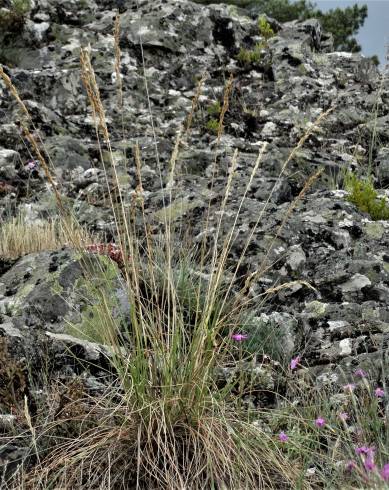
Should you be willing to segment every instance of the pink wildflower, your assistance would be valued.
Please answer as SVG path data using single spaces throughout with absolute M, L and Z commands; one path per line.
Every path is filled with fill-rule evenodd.
M 345 422 L 346 421 L 350 418 L 349 417 L 348 413 L 344 412 L 340 412 L 342 413 L 339 413 L 339 418 L 343 421 Z
M 37 160 L 29 160 L 25 165 L 28 170 L 32 171 L 37 169 L 39 165 L 39 161 Z
M 383 389 L 381 387 L 377 387 L 374 392 L 376 397 L 379 398 L 380 398 L 384 397 L 385 393 Z
M 318 417 L 315 421 L 315 423 L 316 427 L 321 428 L 325 425 L 326 422 L 324 418 L 320 417 Z
M 369 456 L 365 459 L 364 464 L 364 466 L 367 472 L 368 471 L 374 471 L 376 468 L 376 466 L 372 457 L 370 456 Z
M 231 335 L 232 340 L 237 341 L 235 342 L 240 342 L 247 339 L 249 335 L 240 333 L 236 333 Z
M 375 448 L 374 447 L 362 446 L 360 447 L 356 447 L 355 450 L 356 454 L 361 455 L 366 455 L 366 456 L 371 458 L 373 457 L 375 452 Z
M 346 463 L 346 470 L 350 472 L 354 469 L 357 468 L 357 465 L 355 461 L 351 460 Z
M 291 363 L 290 361 L 290 366 L 291 370 L 292 370 L 296 369 L 300 362 L 301 358 L 300 356 L 295 357 L 297 358 L 292 358 Z
M 289 438 L 287 434 L 283 431 L 281 431 L 278 436 L 280 441 L 283 442 L 287 442 Z
M 363 369 L 360 368 L 358 369 L 354 372 L 354 375 L 357 377 L 364 378 L 368 375 L 367 374 Z
M 380 474 L 382 478 L 385 482 L 389 481 L 389 463 L 388 463 L 384 465 L 380 473 Z
M 356 387 L 357 386 L 353 383 L 348 383 L 350 384 L 347 384 L 343 386 L 343 390 L 346 392 L 348 392 L 352 393 Z

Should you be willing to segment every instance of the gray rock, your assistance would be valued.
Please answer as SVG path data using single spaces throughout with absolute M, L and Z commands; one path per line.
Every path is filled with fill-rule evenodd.
M 240 152 L 220 228 L 220 241 L 234 230 L 227 266 L 233 270 L 254 231 L 239 269 L 239 281 L 244 281 L 252 272 L 262 270 L 247 293 L 255 299 L 256 318 L 267 316 L 279 326 L 285 325 L 285 355 L 290 356 L 303 344 L 307 366 L 330 381 L 339 366 L 347 370 L 363 359 L 376 373 L 388 341 L 389 227 L 385 221 L 374 222 L 347 200 L 347 194 L 341 189 L 345 172 L 372 166 L 373 176 L 384 189 L 388 183 L 388 84 L 369 60 L 358 54 L 333 52 L 332 39 L 315 20 L 280 24 L 268 18 L 275 32 L 257 63 L 244 67 L 237 59 L 240 48 L 251 49 L 260 39 L 256 15 L 224 4 L 205 6 L 179 0 L 131 1 L 38 0 L 29 15 L 25 29 L 7 41 L 1 32 L 2 62 L 31 114 L 30 129 L 51 156 L 49 163 L 62 197 L 81 224 L 110 238 L 116 230 L 108 199 L 119 180 L 126 209 L 132 210 L 138 182 L 133 146 L 139 145 L 142 163 L 142 187 L 148 233 L 159 237 L 167 210 L 177 228 L 190 229 L 195 243 L 213 244 L 232 156 L 238 148 Z M 73 285 L 83 281 L 82 269 L 72 251 L 36 254 L 21 259 L 15 264 L 0 261 L 0 333 L 9 339 L 15 357 L 30 356 L 37 367 L 44 346 L 48 346 L 58 369 L 75 371 L 69 357 L 64 356 L 64 345 L 72 340 L 45 335 L 72 335 L 87 328 L 83 316 L 96 302 L 84 302 Z M 4 85 L 0 83 L 0 219 L 24 211 L 32 221 L 57 214 L 56 204 L 41 168 L 33 176 L 24 169 L 32 151 L 19 126 L 25 119 Z M 79 57 L 81 47 L 89 46 L 110 133 L 112 154 L 102 138 L 97 143 L 95 125 L 80 74 Z M 234 87 L 224 119 L 224 133 L 220 140 L 207 128 L 215 102 L 223 103 L 225 80 L 233 73 Z M 181 138 L 173 182 L 168 185 L 171 156 L 178 133 L 190 111 L 201 74 L 207 74 L 189 130 Z M 123 109 L 118 107 L 114 53 L 113 25 L 117 7 L 122 12 L 120 38 Z M 125 292 L 115 268 L 112 310 L 120 322 L 129 313 Z M 321 113 L 331 106 L 336 107 L 288 161 L 290 153 Z M 325 171 L 290 212 L 309 177 L 321 167 Z M 258 153 L 265 141 L 268 145 L 256 174 L 251 176 Z M 145 226 L 137 214 L 133 224 L 142 238 Z M 372 131 L 380 143 L 371 153 Z M 76 331 L 68 332 L 66 321 L 76 325 Z M 209 230 L 202 226 L 209 211 Z M 88 356 L 85 346 L 73 347 Z M 251 178 L 244 203 L 240 201 Z
M 365 276 L 360 274 L 354 274 L 350 279 L 350 280 L 345 283 L 341 285 L 341 288 L 344 293 L 351 292 L 357 292 L 361 290 L 363 288 L 371 285 L 371 281 Z
M 13 150 L 7 149 L 0 149 L 0 179 L 3 179 L 7 181 L 14 181 L 17 175 L 16 167 L 20 160 L 19 152 Z
M 116 264 L 107 257 L 90 254 L 81 257 L 75 252 L 66 249 L 56 252 L 43 252 L 29 255 L 21 259 L 8 271 L 2 277 L 4 295 L 0 302 L 0 312 L 7 315 L 11 322 L 0 322 L 0 328 L 9 337 L 22 337 L 20 329 L 29 330 L 48 330 L 60 334 L 79 331 L 79 335 L 83 336 L 83 329 L 88 327 L 82 320 L 83 312 L 87 312 L 91 323 L 97 312 L 93 307 L 99 302 L 95 291 L 88 287 L 88 277 L 92 277 L 96 287 L 106 288 L 107 295 L 112 296 L 111 291 L 117 291 L 118 298 L 112 297 L 112 315 L 120 321 L 129 316 L 129 304 L 124 302 L 119 272 Z M 88 330 L 84 335 L 89 336 Z
M 8 430 L 12 428 L 14 425 L 16 420 L 16 416 L 11 414 L 0 414 L 0 429 L 4 430 Z

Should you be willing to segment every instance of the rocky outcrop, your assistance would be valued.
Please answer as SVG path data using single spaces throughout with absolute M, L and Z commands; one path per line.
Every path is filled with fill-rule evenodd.
M 206 76 L 190 130 L 183 135 L 176 166 L 174 218 L 192 226 L 196 239 L 202 234 L 201 219 L 211 201 L 211 217 L 215 220 L 224 194 L 228 168 L 236 148 L 239 152 L 232 194 L 224 214 L 223 232 L 230 230 L 262 144 L 268 142 L 263 160 L 247 194 L 236 225 L 236 236 L 228 264 L 234 266 L 273 186 L 277 183 L 239 271 L 245 278 L 266 259 L 269 267 L 252 285 L 249 295 L 256 296 L 259 321 L 274 321 L 274 327 L 285 331 L 290 354 L 303 346 L 303 362 L 313 367 L 322 381 L 336 368 L 370 367 L 379 378 L 389 339 L 389 222 L 372 220 L 347 201 L 345 191 L 338 191 L 345 170 L 367 168 L 371 163 L 379 186 L 388 184 L 388 130 L 389 82 L 369 60 L 358 54 L 332 52 L 331 39 L 316 20 L 281 25 L 269 18 L 275 34 L 263 48 L 259 59 L 246 66 L 237 61 L 240 48 L 251 49 L 261 38 L 256 20 L 237 9 L 226 5 L 202 6 L 186 1 L 34 0 L 22 32 L 0 32 L 1 43 L 0 60 L 17 88 L 54 164 L 58 187 L 80 222 L 95 231 L 112 232 L 113 223 L 107 197 L 111 180 L 106 181 L 99 156 L 94 124 L 80 77 L 79 50 L 89 45 L 111 134 L 113 153 L 126 204 L 130 205 L 137 183 L 133 151 L 136 142 L 141 148 L 144 196 L 151 230 L 158 231 L 170 160 L 176 137 L 191 110 L 200 77 Z M 65 288 L 66 300 L 54 294 L 50 281 L 50 266 L 59 256 L 64 276 L 81 274 L 70 255 L 65 250 L 58 255 L 46 253 L 22 258 L 0 277 L 0 332 L 15 343 L 36 331 L 51 332 L 50 342 L 59 341 L 54 335 L 66 335 L 63 320 L 72 308 L 79 306 L 77 297 Z M 0 218 L 23 209 L 32 220 L 55 212 L 55 204 L 39 165 L 29 164 L 33 155 L 20 129 L 22 118 L 18 106 L 0 84 Z M 220 143 L 209 128 L 210 108 L 223 101 L 224 82 L 233 75 L 233 86 Z M 121 12 L 120 37 L 123 108 L 118 100 L 115 74 L 113 25 L 118 8 Z M 294 199 L 300 194 L 308 177 L 322 167 L 325 171 L 303 197 L 277 236 L 277 231 Z M 332 106 L 333 110 L 307 139 L 283 170 L 287 157 L 318 116 Z M 289 282 L 294 284 L 271 294 L 264 303 L 262 294 L 272 286 Z M 211 189 L 209 185 L 215 160 L 218 174 Z M 30 278 L 45 277 L 39 285 Z

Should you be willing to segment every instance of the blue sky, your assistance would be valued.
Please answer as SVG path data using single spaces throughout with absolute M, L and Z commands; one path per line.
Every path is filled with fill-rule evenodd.
M 324 11 L 338 7 L 343 8 L 357 4 L 361 5 L 366 4 L 368 7 L 368 16 L 363 27 L 359 31 L 357 38 L 362 47 L 362 53 L 368 56 L 375 54 L 379 56 L 382 67 L 386 63 L 385 59 L 386 47 L 389 43 L 389 0 L 316 0 L 315 2 L 320 9 Z

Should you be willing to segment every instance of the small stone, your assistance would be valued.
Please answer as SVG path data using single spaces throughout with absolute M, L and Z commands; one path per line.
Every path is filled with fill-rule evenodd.
M 0 428 L 3 429 L 8 430 L 14 426 L 16 420 L 16 416 L 11 414 L 0 414 Z
M 379 222 L 370 222 L 365 224 L 364 228 L 364 232 L 366 233 L 368 237 L 374 239 L 379 240 L 383 237 L 385 230 L 385 228 L 383 224 Z
M 361 274 L 357 273 L 348 281 L 340 286 L 342 291 L 345 293 L 350 292 L 357 292 L 364 288 L 364 287 L 372 285 L 371 284 L 371 282 L 369 278 Z
M 287 262 L 292 270 L 296 271 L 302 268 L 304 265 L 306 261 L 306 256 L 301 246 L 294 246 L 290 252 L 289 255 Z
M 339 342 L 340 354 L 344 356 L 349 355 L 352 353 L 352 344 L 351 339 L 347 338 L 348 339 L 343 339 Z

